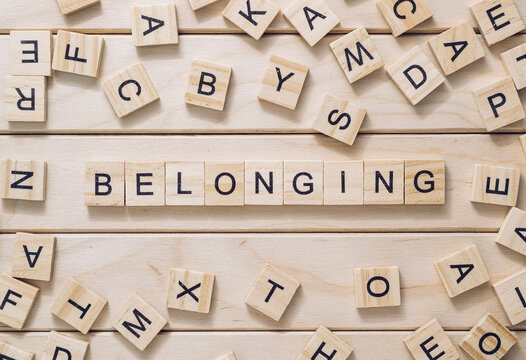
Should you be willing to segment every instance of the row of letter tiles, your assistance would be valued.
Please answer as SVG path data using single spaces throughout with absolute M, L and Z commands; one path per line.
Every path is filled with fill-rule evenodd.
M 406 160 L 324 161 L 245 161 L 217 162 L 106 162 L 91 161 L 86 163 L 85 204 L 89 206 L 161 206 L 168 205 L 225 206 L 258 205 L 352 205 L 375 204 L 445 204 L 445 162 L 441 160 Z

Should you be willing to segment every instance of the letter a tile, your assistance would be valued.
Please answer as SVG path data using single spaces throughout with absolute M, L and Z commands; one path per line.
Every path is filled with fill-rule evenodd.
M 53 70 L 68 72 L 91 77 L 98 77 L 102 56 L 102 51 L 105 39 L 99 36 L 82 34 L 60 30 L 59 29 L 54 49 L 53 61 L 52 66 Z
M 185 101 L 186 103 L 216 110 L 223 111 L 228 90 L 232 69 L 231 67 L 199 60 L 193 60 L 191 67 L 187 91 L 185 95 Z
M 34 360 L 35 356 L 35 354 L 26 352 L 9 345 L 4 343 L 0 343 L 0 359 L 4 359 L 9 360 L 9 359 L 20 360 Z
M 0 277 L 0 321 L 10 327 L 20 330 L 22 329 L 33 306 L 35 300 L 39 292 L 38 288 L 15 279 L 6 274 L 2 274 Z
M 415 360 L 428 360 L 432 359 L 439 360 L 455 360 L 459 359 L 459 355 L 455 347 L 437 320 L 433 319 L 418 329 L 410 335 L 404 338 L 404 342 L 407 347 L 413 356 Z
M 515 207 L 510 209 L 501 227 L 496 239 L 496 242 L 508 248 L 526 256 L 526 212 Z
M 509 320 L 512 325 L 518 324 L 526 320 L 526 270 L 523 270 L 506 278 L 498 282 L 493 285 L 496 294 L 502 306 L 506 313 Z
M 47 117 L 47 80 L 45 76 L 7 76 L 5 79 L 5 119 L 10 122 L 45 122 Z
M 162 317 L 156 310 L 134 293 L 131 298 L 124 305 L 115 315 L 111 321 L 111 325 L 128 340 L 140 350 L 143 351 L 152 341 L 166 324 L 167 320 Z
M 16 239 L 14 247 L 11 276 L 19 278 L 47 281 L 51 281 L 51 276 L 54 258 L 55 238 L 54 236 L 36 234 L 22 233 L 16 233 Z
M 296 360 L 320 360 L 324 359 L 339 360 L 344 360 L 348 359 L 354 349 L 347 344 L 324 326 L 320 326 L 312 337 Z
M 0 198 L 39 201 L 45 201 L 46 175 L 46 162 L 27 160 L 0 160 Z
M 520 170 L 517 168 L 511 168 L 496 166 L 492 166 L 480 164 L 476 164 L 474 174 L 471 201 L 475 202 L 500 205 L 509 206 L 515 206 L 517 201 L 520 177 Z
M 254 286 L 249 293 L 245 301 L 250 306 L 261 312 L 276 321 L 279 321 L 292 299 L 301 283 L 270 264 L 266 264 L 264 268 L 259 275 Z
M 525 27 L 517 8 L 512 0 L 483 0 L 473 5 L 471 8 L 472 13 L 478 23 L 480 31 L 484 36 L 488 46 L 490 46 L 507 38 L 525 29 Z
M 168 308 L 204 313 L 209 313 L 211 303 L 214 281 L 214 275 L 212 274 L 174 268 L 170 270 L 170 276 L 167 303 Z
M 73 337 L 60 334 L 56 332 L 52 331 L 45 346 L 42 358 L 44 360 L 57 360 L 61 359 L 76 360 L 83 360 L 85 357 L 88 350 L 89 344 L 88 342 L 77 339 Z
M 256 40 L 260 39 L 263 34 L 280 11 L 280 6 L 270 0 L 231 0 L 222 13 L 223 17 L 228 19 Z
M 144 46 L 157 45 L 174 44 L 178 44 L 178 32 L 176 16 L 176 9 L 175 4 L 157 4 L 153 5 L 134 6 L 131 8 L 133 17 L 132 26 L 132 33 L 135 46 Z
M 396 265 L 391 267 L 380 267 L 358 268 L 354 268 L 355 299 L 357 308 L 389 307 L 394 306 L 400 306 L 401 300 L 399 269 Z
M 396 37 L 411 29 L 426 20 L 430 18 L 433 14 L 426 0 L 413 0 L 409 1 L 389 0 L 379 0 L 377 3 L 377 7 L 390 27 L 393 34 Z

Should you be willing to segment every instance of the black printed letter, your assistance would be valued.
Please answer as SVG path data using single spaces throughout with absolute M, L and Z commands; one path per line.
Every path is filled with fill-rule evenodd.
M 326 16 L 306 6 L 303 9 L 309 25 L 311 31 L 314 30 L 313 21 L 317 18 L 325 19 L 327 17 Z M 312 15 L 311 17 L 309 14 L 310 12 Z
M 420 66 L 415 64 L 416 65 L 412 65 L 402 72 L 404 73 L 404 74 L 411 84 L 415 89 L 415 90 L 421 87 L 427 80 L 427 74 L 424 69 Z M 421 81 L 418 83 L 416 83 L 411 75 L 409 74 L 411 70 L 417 70 L 421 73 L 422 77 Z
M 246 4 L 247 6 L 247 13 L 243 13 L 240 9 L 239 14 L 255 26 L 259 25 L 258 24 L 253 18 L 253 15 L 264 15 L 268 12 L 266 11 L 252 11 L 251 8 L 250 0 L 247 0 Z
M 487 98 L 488 101 L 495 117 L 498 118 L 499 116 L 497 109 L 502 106 L 506 103 L 506 96 L 502 93 L 499 93 L 492 95 Z M 495 98 L 496 99 L 500 97 L 500 101 L 497 103 L 494 102 Z
M 124 87 L 129 84 L 134 84 L 137 88 L 136 94 L 138 97 L 141 93 L 141 89 L 142 91 L 141 85 L 135 80 L 131 79 L 123 82 L 121 84 L 118 89 L 118 93 L 121 98 L 126 101 L 131 101 L 131 98 L 127 96 L 124 95 L 123 92 L 122 93 Z
M 215 87 L 216 77 L 214 74 L 206 72 L 202 72 L 200 78 L 198 89 L 198 94 L 209 96 L 214 94 L 215 92 Z M 210 87 L 210 90 L 208 91 L 203 90 L 203 85 L 206 85 Z M 205 77 L 209 77 L 211 80 L 207 81 L 206 82 Z
M 109 174 L 101 173 L 96 173 L 95 176 L 95 195 L 99 196 L 103 196 L 111 194 L 112 190 L 112 187 L 110 183 L 111 181 L 111 177 Z M 105 191 L 101 191 L 100 187 L 104 187 L 102 186 L 106 187 Z M 105 179 L 102 182 L 101 179 Z

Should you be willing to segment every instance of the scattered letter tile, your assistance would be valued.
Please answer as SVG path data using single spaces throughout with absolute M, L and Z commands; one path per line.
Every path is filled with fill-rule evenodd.
M 513 0 L 484 0 L 472 5 L 471 10 L 478 24 L 481 32 L 484 36 L 489 47 L 490 46 L 507 38 L 525 29 L 525 26 L 515 5 Z
M 526 270 L 523 270 L 518 273 L 512 275 L 494 284 L 493 286 L 497 296 L 502 306 L 506 313 L 508 318 L 512 325 L 518 324 L 526 319 Z
M 260 39 L 263 34 L 280 11 L 280 6 L 270 0 L 230 0 L 230 1 L 222 13 L 223 16 L 228 19 L 256 40 Z
M 166 205 L 203 206 L 205 201 L 204 188 L 204 162 L 194 161 L 196 162 L 166 162 Z
M 63 15 L 68 15 L 77 11 L 84 9 L 93 5 L 101 3 L 101 0 L 57 0 L 60 10 Z
M 56 360 L 60 359 L 77 360 L 83 360 L 85 357 L 88 350 L 89 344 L 88 342 L 84 341 L 52 331 L 45 346 L 42 358 L 44 360 Z
M 193 10 L 195 11 L 200 9 L 204 7 L 213 3 L 217 2 L 219 0 L 188 0 L 189 3 L 192 9 Z
M 9 75 L 30 75 L 51 76 L 52 35 L 51 31 L 11 31 L 9 39 L 9 48 L 10 54 Z
M 228 90 L 232 69 L 231 67 L 198 60 L 194 60 L 191 67 L 188 86 L 185 98 L 186 103 L 216 110 L 223 111 Z
M 363 205 L 363 161 L 324 161 L 324 205 Z
M 399 273 L 399 269 L 396 265 L 391 267 L 380 267 L 358 268 L 354 268 L 355 299 L 357 308 L 387 307 L 400 306 L 401 302 L 401 294 Z
M 205 162 L 205 206 L 244 206 L 244 161 L 233 161 L 231 162 Z
M 183 269 L 173 268 L 170 272 L 169 286 L 168 290 L 167 307 L 175 309 L 204 313 L 209 313 L 211 303 L 214 281 L 214 275 L 209 273 L 196 272 Z
M 516 89 L 520 90 L 526 87 L 526 44 L 522 44 L 512 49 L 502 53 L 500 57 L 507 72 L 509 76 L 513 79 Z
M 324 171 L 323 167 L 324 165 L 323 161 L 309 160 L 300 160 L 296 161 L 284 161 L 284 205 L 322 205 L 323 201 Z
M 245 205 L 283 205 L 283 161 L 255 161 L 245 161 Z
M 396 37 L 411 29 L 426 20 L 430 18 L 433 14 L 426 0 L 403 1 L 393 0 L 379 0 L 377 3 L 377 7 L 390 27 L 393 34 Z
M 125 164 L 126 206 L 165 206 L 165 162 L 126 162 Z
M 6 199 L 17 199 L 24 200 L 41 201 L 45 200 L 46 176 L 46 162 L 27 160 L 0 160 L 0 197 Z
M 35 356 L 35 354 L 26 352 L 9 345 L 4 343 L 0 343 L 0 358 L 8 360 L 10 359 L 21 360 L 34 360 Z
M 496 242 L 526 256 L 526 212 L 514 207 L 515 208 L 511 208 L 501 227 L 496 239 Z
M 47 281 L 51 281 L 51 276 L 54 257 L 55 237 L 48 235 L 32 234 L 20 232 L 16 234 L 16 239 L 14 247 L 11 275 L 14 277 L 19 278 Z
M 86 161 L 85 184 L 85 188 L 84 197 L 86 206 L 124 206 L 125 202 L 125 162 L 98 161 Z
M 295 360 L 320 360 L 324 359 L 339 360 L 344 360 L 348 359 L 354 349 L 347 344 L 324 326 L 320 326 L 297 358 Z
M 0 321 L 10 327 L 16 329 L 21 330 L 23 327 L 32 308 L 39 291 L 38 288 L 15 279 L 6 274 L 2 274 L 0 277 Z
M 449 360 L 459 360 L 459 355 L 455 347 L 437 320 L 433 319 L 418 329 L 410 335 L 404 338 L 404 342 L 415 360 L 428 360 L 432 359 Z
M 405 160 L 405 204 L 435 204 L 433 205 L 445 204 L 445 161 L 441 160 Z
M 364 160 L 364 204 L 369 205 L 389 204 L 391 205 L 404 203 L 404 190 L 405 186 L 404 171 L 405 165 L 403 160 Z
M 52 67 L 54 70 L 72 73 L 92 77 L 98 77 L 102 55 L 102 51 L 104 43 L 104 39 L 99 36 L 83 34 L 59 30 L 55 44 Z
M 476 163 L 473 181 L 471 201 L 475 202 L 500 205 L 509 206 L 515 206 L 517 201 L 519 187 L 520 173 L 520 169 L 485 165 Z
M 163 45 L 168 44 L 178 44 L 178 32 L 176 16 L 176 8 L 175 4 L 156 4 L 154 5 L 132 6 L 132 13 L 133 18 L 132 27 L 132 32 L 135 46 Z
M 5 81 L 5 119 L 10 122 L 45 122 L 47 117 L 47 81 L 45 76 L 6 76 Z
M 226 354 L 216 359 L 217 360 L 236 360 L 236 358 L 233 352 Z

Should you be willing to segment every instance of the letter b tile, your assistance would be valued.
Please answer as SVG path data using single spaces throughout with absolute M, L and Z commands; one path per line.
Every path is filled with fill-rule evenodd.
M 472 188 L 471 202 L 475 202 L 500 205 L 509 206 L 515 206 L 517 201 L 519 186 L 520 174 L 520 170 L 516 168 L 511 168 L 476 164 Z
M 297 358 L 295 360 L 344 360 L 348 359 L 354 349 L 324 326 L 320 326 Z
M 198 60 L 193 60 L 191 67 L 187 91 L 185 95 L 185 101 L 186 103 L 216 110 L 223 111 L 224 107 L 232 70 L 231 67 L 204 61 Z

